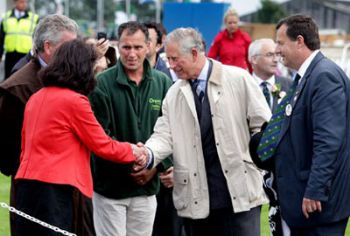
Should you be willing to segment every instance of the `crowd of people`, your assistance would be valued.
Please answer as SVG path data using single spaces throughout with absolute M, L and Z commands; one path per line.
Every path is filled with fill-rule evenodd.
M 77 235 L 130 236 L 260 236 L 261 205 L 269 204 L 269 223 L 271 236 L 344 236 L 350 212 L 350 191 L 347 186 L 350 180 L 350 104 L 349 97 L 350 81 L 343 71 L 320 52 L 320 41 L 316 22 L 309 16 L 298 14 L 281 19 L 276 26 L 276 39 L 264 38 L 252 41 L 248 34 L 238 29 L 239 17 L 235 9 L 229 8 L 223 19 L 225 27 L 215 38 L 207 54 L 205 42 L 200 32 L 192 28 L 178 28 L 168 33 L 157 23 L 130 21 L 119 25 L 117 47 L 112 47 L 108 39 L 81 38 L 76 21 L 62 15 L 49 15 L 40 19 L 26 9 L 27 0 L 15 0 L 15 8 L 5 14 L 1 24 L 0 42 L 12 64 L 6 64 L 6 80 L 0 84 L 0 172 L 11 177 L 10 205 L 15 208 L 58 228 Z M 58 235 L 54 231 L 19 216 L 10 214 L 11 235 Z M 279 62 L 293 71 L 293 78 L 280 77 L 277 72 Z M 25 35 L 11 28 L 14 21 L 33 27 Z M 21 49 L 18 40 L 29 43 L 28 34 L 33 34 L 29 48 Z M 15 66 L 12 54 L 17 54 Z

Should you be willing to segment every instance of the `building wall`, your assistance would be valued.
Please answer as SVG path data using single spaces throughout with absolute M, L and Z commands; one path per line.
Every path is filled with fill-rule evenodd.
M 320 29 L 335 29 L 335 28 L 344 30 L 348 33 L 350 33 L 350 2 L 344 2 L 340 8 L 341 10 L 331 8 L 321 3 L 317 0 L 307 0 L 309 1 L 301 0 L 291 0 L 280 5 L 286 11 L 288 15 L 299 13 L 311 15 L 316 21 Z M 254 18 L 254 13 L 240 17 L 244 21 L 251 22 Z

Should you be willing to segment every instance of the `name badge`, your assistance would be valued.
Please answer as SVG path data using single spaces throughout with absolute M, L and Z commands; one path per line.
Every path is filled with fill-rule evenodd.
M 290 116 L 292 113 L 292 105 L 290 104 L 288 104 L 285 109 L 285 112 L 286 116 Z

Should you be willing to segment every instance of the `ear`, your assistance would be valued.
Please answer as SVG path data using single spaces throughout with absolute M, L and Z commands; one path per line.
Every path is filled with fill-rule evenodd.
M 161 49 L 162 45 L 157 43 L 156 48 L 156 52 L 157 52 Z
M 45 41 L 44 44 L 44 53 L 50 57 L 52 56 L 53 52 L 52 46 L 50 42 L 49 41 Z
M 196 62 L 198 57 L 199 52 L 198 51 L 196 48 L 192 48 L 191 51 L 191 53 L 193 57 L 193 61 Z
M 253 65 L 258 64 L 257 59 L 258 61 L 257 57 L 258 58 L 255 54 L 253 57 L 252 55 L 251 61 L 252 59 L 251 64 L 255 64 Z
M 304 47 L 305 46 L 304 37 L 302 35 L 298 35 L 296 39 L 296 41 L 298 48 Z
M 146 44 L 147 53 L 149 53 L 150 49 L 150 41 L 147 41 Z

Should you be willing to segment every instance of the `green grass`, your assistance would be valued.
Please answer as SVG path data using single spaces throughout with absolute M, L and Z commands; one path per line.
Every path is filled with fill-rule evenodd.
M 10 182 L 10 178 L 0 174 L 0 202 L 4 202 L 8 204 L 9 200 Z M 10 236 L 9 225 L 9 219 L 8 210 L 0 207 L 0 235 L 3 236 Z M 270 235 L 269 231 L 268 216 L 267 218 L 268 213 L 268 209 L 267 205 L 262 206 L 261 225 L 261 236 L 268 236 Z M 345 235 L 350 235 L 350 227 L 347 227 L 347 230 Z
M 0 202 L 4 202 L 8 204 L 9 204 L 10 181 L 10 178 L 0 174 Z M 0 207 L 0 235 L 5 236 L 10 236 L 9 225 L 9 214 L 7 209 Z

